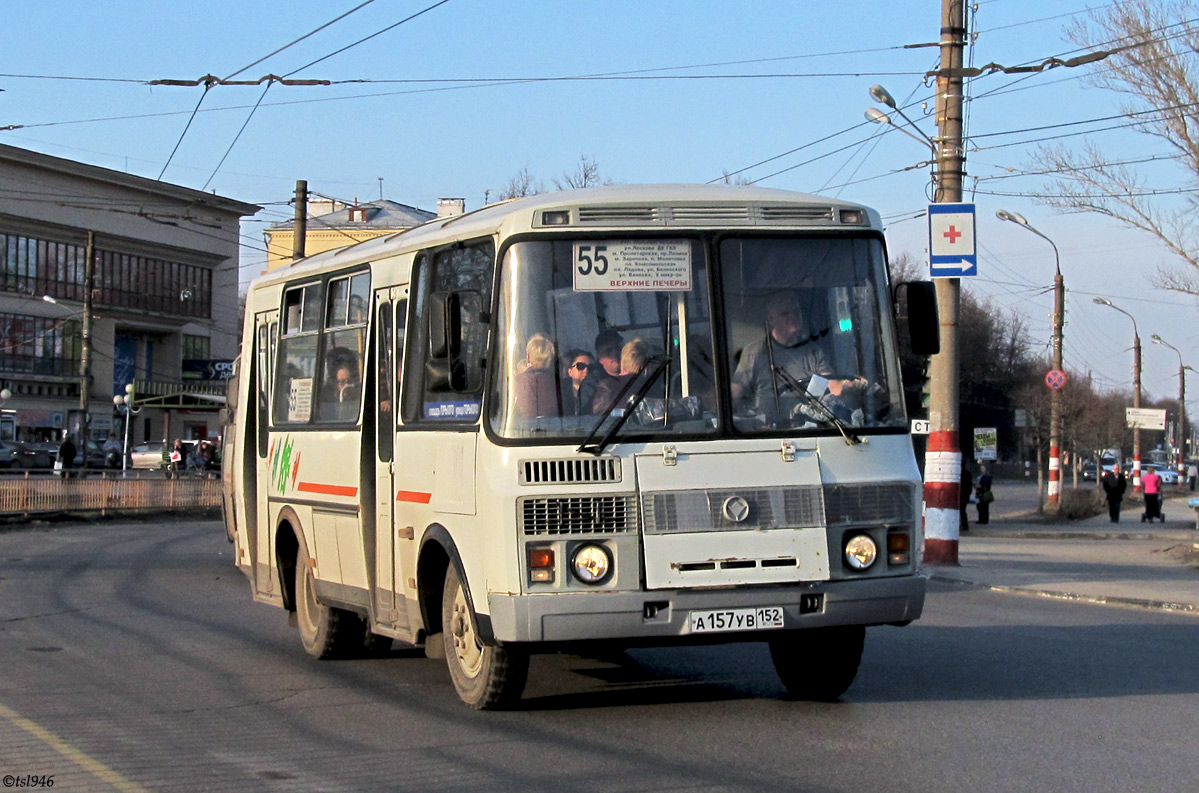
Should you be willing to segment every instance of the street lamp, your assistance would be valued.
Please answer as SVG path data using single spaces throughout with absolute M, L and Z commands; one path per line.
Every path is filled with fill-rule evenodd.
M 140 413 L 141 409 L 135 407 L 134 386 L 130 383 L 125 386 L 125 395 L 114 395 L 113 400 L 114 406 L 124 417 L 124 436 L 122 460 L 122 475 L 126 476 L 128 461 L 129 427 L 131 416 Z
M 1185 395 L 1185 370 L 1191 368 L 1183 364 L 1181 353 L 1174 345 L 1168 343 L 1157 334 L 1151 334 L 1152 342 L 1169 348 L 1177 354 L 1179 362 L 1179 427 L 1178 431 L 1179 445 L 1178 467 L 1180 484 L 1186 481 L 1186 418 Z
M 1030 225 L 1022 215 L 1001 209 L 995 213 L 999 219 L 1017 224 L 1048 242 L 1054 250 L 1055 258 L 1053 332 L 1052 340 L 1053 350 L 1053 368 L 1057 371 L 1063 371 L 1063 328 L 1064 306 L 1064 284 L 1060 268 L 1060 256 L 1057 246 L 1049 237 Z M 1048 500 L 1051 510 L 1060 510 L 1061 471 L 1060 456 L 1061 388 L 1052 388 L 1051 394 L 1050 454 L 1049 467 Z
M 892 118 L 884 112 L 872 107 L 868 107 L 865 112 L 866 119 L 873 123 L 893 126 L 901 132 L 929 147 L 935 158 L 937 150 L 934 142 L 920 130 L 915 124 L 897 105 L 894 99 L 883 86 L 876 84 L 869 89 L 870 96 L 876 101 L 894 110 L 913 129 L 921 134 L 918 135 L 899 125 L 895 124 Z
M 1139 410 L 1141 401 L 1141 343 L 1135 319 L 1132 315 L 1116 306 L 1108 299 L 1100 297 L 1095 297 L 1092 302 L 1109 307 L 1125 315 L 1132 321 L 1134 330 L 1134 359 L 1133 366 L 1134 402 L 1133 407 Z M 1140 430 L 1138 422 L 1134 422 L 1133 433 L 1134 442 L 1133 463 L 1133 487 L 1135 492 L 1140 491 L 1140 473 L 1141 467 L 1140 444 Z

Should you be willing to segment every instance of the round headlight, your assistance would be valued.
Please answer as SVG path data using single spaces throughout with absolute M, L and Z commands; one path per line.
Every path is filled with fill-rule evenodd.
M 585 584 L 599 584 L 608 579 L 612 569 L 612 559 L 608 549 L 598 545 L 583 545 L 576 550 L 571 559 L 571 568 L 576 578 Z
M 876 560 L 878 553 L 877 543 L 869 536 L 863 534 L 854 536 L 846 543 L 844 555 L 846 563 L 853 569 L 861 571 L 869 568 Z

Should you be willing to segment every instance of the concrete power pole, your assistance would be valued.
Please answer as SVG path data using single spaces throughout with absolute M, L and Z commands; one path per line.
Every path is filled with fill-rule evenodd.
M 924 496 L 926 508 L 924 562 L 957 565 L 960 534 L 960 492 L 962 457 L 959 433 L 959 355 L 957 346 L 960 309 L 960 278 L 940 278 L 935 280 L 940 322 L 940 352 L 930 360 L 930 432 L 926 454 Z M 961 73 L 966 35 L 964 0 L 942 0 L 940 67 L 936 83 L 937 161 L 935 203 L 961 202 L 965 160 L 963 141 L 963 80 Z
M 82 469 L 87 470 L 87 444 L 90 439 L 90 419 L 91 343 L 93 292 L 95 283 L 95 245 L 94 232 L 88 231 L 85 252 L 84 284 L 80 365 L 80 437 L 78 447 Z
M 295 209 L 294 213 L 293 260 L 298 260 L 305 257 L 306 236 L 307 200 L 308 189 L 306 180 L 297 180 L 296 184 L 294 201 Z
M 1051 511 L 1056 512 L 1060 511 L 1061 478 L 1061 432 L 1062 398 L 1061 388 L 1054 388 L 1051 393 L 1051 418 L 1048 499 Z M 1064 286 L 1059 264 L 1054 280 L 1053 346 L 1053 370 L 1063 371 L 1063 348 Z M 1057 249 L 1054 245 L 1055 257 Z

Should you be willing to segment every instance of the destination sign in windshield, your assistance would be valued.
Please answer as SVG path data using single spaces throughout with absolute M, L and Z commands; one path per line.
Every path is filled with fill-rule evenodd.
M 684 240 L 613 240 L 609 241 L 579 242 L 574 245 L 574 291 L 689 291 L 691 287 L 691 243 Z

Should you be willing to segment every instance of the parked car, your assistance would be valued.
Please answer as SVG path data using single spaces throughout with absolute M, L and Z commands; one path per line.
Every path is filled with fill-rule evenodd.
M 0 468 L 8 468 L 13 469 L 20 468 L 22 464 L 21 459 L 21 453 L 15 442 L 9 441 L 0 441 Z
M 1179 482 L 1179 476 L 1177 471 L 1167 467 L 1163 466 L 1156 468 L 1157 473 L 1160 475 L 1163 485 L 1177 485 Z
M 137 469 L 144 469 L 157 470 L 165 467 L 163 451 L 165 444 L 160 440 L 134 445 L 130 452 L 130 467 Z
M 15 444 L 21 452 L 21 466 L 26 469 L 49 469 L 53 467 L 53 463 L 56 457 L 56 451 L 50 452 L 38 444 L 19 442 L 9 442 Z

